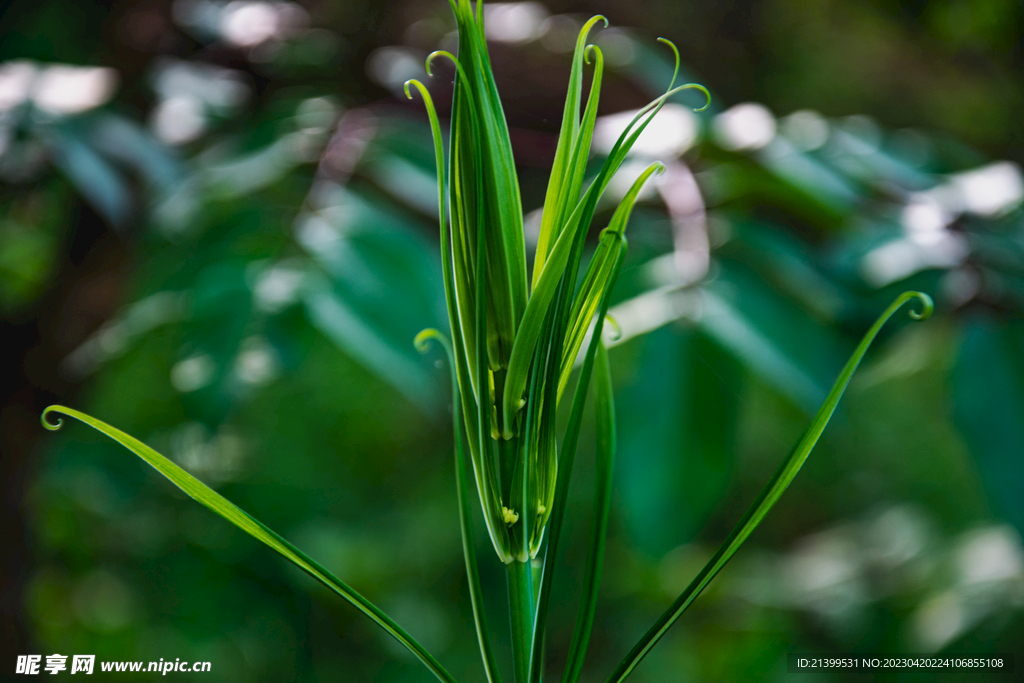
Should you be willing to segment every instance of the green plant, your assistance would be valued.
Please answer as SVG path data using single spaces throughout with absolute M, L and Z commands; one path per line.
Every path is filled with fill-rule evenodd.
M 515 681 L 521 683 L 541 681 L 547 614 L 571 474 L 592 377 L 594 384 L 597 432 L 597 486 L 583 592 L 563 680 L 576 682 L 581 674 L 595 612 L 609 511 L 615 438 L 614 408 L 607 354 L 602 339 L 610 298 L 626 252 L 625 225 L 643 184 L 663 167 L 656 162 L 645 169 L 621 201 L 580 279 L 586 235 L 601 196 L 641 132 L 672 94 L 699 84 L 674 85 L 638 112 L 585 190 L 584 183 L 603 71 L 602 50 L 587 43 L 588 33 L 602 17 L 594 17 L 583 27 L 577 39 L 560 135 L 548 187 L 532 275 L 528 280 L 519 189 L 507 129 L 486 51 L 481 4 L 450 0 L 459 28 L 459 53 L 435 52 L 427 60 L 428 73 L 437 56 L 451 59 L 457 71 L 446 164 L 439 121 L 427 89 L 417 80 L 405 84 L 409 97 L 414 86 L 424 99 L 433 133 L 438 179 L 442 268 L 452 340 L 437 330 L 424 330 L 414 341 L 422 351 L 433 338 L 447 351 L 452 378 L 456 476 L 464 553 L 477 634 L 488 680 L 499 680 L 473 543 L 470 477 L 475 481 L 490 539 L 507 570 Z M 910 315 L 921 320 L 932 313 L 931 299 L 919 292 L 907 292 L 898 297 L 865 334 L 805 434 L 712 559 L 620 664 L 609 680 L 625 679 L 751 534 L 796 475 L 827 424 L 852 375 L 885 321 L 910 299 L 918 298 L 923 309 Z M 46 428 L 57 429 L 46 417 L 57 412 L 79 419 L 129 448 L 193 498 L 264 543 L 354 605 L 416 655 L 441 681 L 453 680 L 435 658 L 384 613 L 294 546 L 163 456 L 131 436 L 81 412 L 61 406 L 49 406 L 41 417 Z M 560 446 L 556 421 L 560 401 L 585 342 L 583 357 Z M 584 63 L 593 63 L 592 83 L 585 107 L 581 107 Z

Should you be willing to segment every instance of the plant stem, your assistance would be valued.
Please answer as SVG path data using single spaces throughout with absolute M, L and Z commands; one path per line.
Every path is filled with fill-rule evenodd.
M 536 602 L 533 587 L 532 567 L 530 561 L 522 562 L 514 561 L 507 565 L 508 577 L 509 601 L 514 670 L 514 680 L 518 683 L 526 683 L 529 675 L 528 669 L 530 664 Z

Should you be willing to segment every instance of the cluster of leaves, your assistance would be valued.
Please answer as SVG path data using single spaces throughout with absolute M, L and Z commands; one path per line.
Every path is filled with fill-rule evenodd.
M 603 17 L 594 17 L 581 30 L 573 57 L 568 96 L 548 188 L 533 268 L 532 287 L 527 283 L 521 202 L 507 129 L 484 44 L 482 5 L 452 4 L 459 24 L 460 57 L 439 51 L 430 56 L 449 56 L 459 69 L 452 114 L 450 171 L 446 173 L 440 130 L 432 102 L 422 83 L 412 81 L 426 101 L 435 140 L 441 213 L 442 265 L 460 392 L 474 470 L 491 539 L 502 562 L 525 562 L 537 556 L 546 524 L 554 507 L 558 462 L 555 445 L 555 419 L 558 403 L 596 311 L 601 308 L 593 338 L 599 340 L 610 293 L 625 253 L 625 226 L 643 183 L 662 166 L 655 161 L 636 179 L 617 209 L 578 288 L 577 283 L 585 238 L 599 200 L 632 146 L 670 94 L 695 84 L 673 89 L 642 109 L 622 134 L 585 193 L 583 183 L 593 135 L 604 63 L 600 47 L 587 45 L 589 30 Z M 587 53 L 595 60 L 595 70 L 586 109 L 581 116 L 582 68 Z M 589 348 L 577 396 L 585 396 L 597 341 Z M 580 414 L 579 409 L 562 454 L 571 464 Z M 445 206 L 451 211 L 449 229 Z

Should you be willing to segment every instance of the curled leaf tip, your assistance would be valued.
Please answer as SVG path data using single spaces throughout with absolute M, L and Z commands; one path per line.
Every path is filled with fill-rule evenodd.
M 429 341 L 439 333 L 435 328 L 426 328 L 417 334 L 414 339 L 414 345 L 417 350 L 422 353 L 426 352 L 429 347 Z
M 916 311 L 912 309 L 909 312 L 910 317 L 918 321 L 928 319 L 934 311 L 934 303 L 931 297 L 923 292 L 913 291 L 907 291 L 903 296 L 907 298 L 916 298 L 920 302 L 922 307 L 920 311 Z
M 432 67 L 433 60 L 439 57 L 445 57 L 449 59 L 454 63 L 458 64 L 458 60 L 451 52 L 443 50 L 438 50 L 429 54 L 426 59 L 425 65 L 425 69 L 428 75 L 433 76 Z
M 599 22 L 603 22 L 605 28 L 609 25 L 608 19 L 603 15 L 598 14 L 593 16 L 585 23 L 580 32 L 580 37 L 587 35 L 592 27 Z
M 414 340 L 414 347 L 421 353 L 426 353 L 429 349 L 431 340 L 441 345 L 446 351 L 450 351 L 450 342 L 444 334 L 435 328 L 426 328 L 417 334 Z
M 692 83 L 687 86 L 688 87 L 699 90 L 704 94 L 706 98 L 706 102 L 702 107 L 692 110 L 696 112 L 701 112 L 707 109 L 710 104 L 711 100 L 711 95 L 707 88 L 702 85 L 696 83 Z
M 51 422 L 47 419 L 50 414 L 54 412 L 60 413 L 64 413 L 63 407 L 59 405 L 52 405 L 45 408 L 40 418 L 41 423 L 48 431 L 57 431 L 63 426 L 63 419 L 57 418 L 55 422 Z
M 686 89 L 698 89 L 705 95 L 706 99 L 705 105 L 693 110 L 696 112 L 704 111 L 710 105 L 711 97 L 710 92 L 702 85 L 694 83 L 690 83 L 676 88 L 674 86 L 679 73 L 681 61 L 680 55 L 677 46 L 670 40 L 660 36 L 657 41 L 669 46 L 673 53 L 675 64 L 672 78 L 668 90 L 665 96 Z

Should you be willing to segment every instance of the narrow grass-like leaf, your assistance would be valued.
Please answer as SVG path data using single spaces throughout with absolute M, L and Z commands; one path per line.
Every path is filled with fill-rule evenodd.
M 495 371 L 505 367 L 514 341 L 516 328 L 526 306 L 527 283 L 520 193 L 507 125 L 494 79 L 481 27 L 468 0 L 459 0 L 457 6 L 453 3 L 459 36 L 458 59 L 468 77 L 467 81 L 457 80 L 455 98 L 471 93 L 477 104 L 476 115 L 479 138 L 472 152 L 478 172 L 471 186 L 476 193 L 478 215 L 466 217 L 488 225 L 482 236 L 487 242 L 489 284 L 486 293 L 489 309 L 487 349 L 491 369 Z
M 59 429 L 64 421 L 59 418 L 55 424 L 46 419 L 52 413 L 59 413 L 77 419 L 106 435 L 136 454 L 193 499 L 264 544 L 346 600 L 407 648 L 441 681 L 454 683 L 452 676 L 414 639 L 378 608 L 361 595 L 279 535 L 214 491 L 176 464 L 134 437 L 82 412 L 59 405 L 51 405 L 44 410 L 40 420 L 44 427 L 52 431 Z
M 568 262 L 576 236 L 576 231 L 582 223 L 579 219 L 580 209 L 573 213 L 577 220 L 571 220 L 558 238 L 530 299 L 518 331 L 507 373 L 503 401 L 505 413 L 504 423 L 505 429 L 504 438 L 511 438 L 514 416 L 521 406 L 530 366 L 533 355 L 544 328 L 543 322 L 548 313 L 548 309 L 560 286 L 564 270 Z
M 601 342 L 597 348 L 594 383 L 595 389 L 595 417 L 597 426 L 596 475 L 593 517 L 581 600 L 570 646 L 568 659 L 563 677 L 563 683 L 576 683 L 581 673 L 594 621 L 603 563 L 611 499 L 611 486 L 614 463 L 616 434 L 613 390 L 606 347 Z
M 559 470 L 552 509 L 548 524 L 548 539 L 545 551 L 537 604 L 537 614 L 534 626 L 529 683 L 540 683 L 543 666 L 543 646 L 546 629 L 546 622 L 554 576 L 555 559 L 557 555 L 571 476 L 590 380 L 610 300 L 610 294 L 623 264 L 627 244 L 624 236 L 617 235 L 620 248 L 616 256 L 616 264 L 608 287 L 603 296 L 588 349 L 581 369 L 565 434 L 563 438 L 558 465 Z
M 598 15 L 591 18 L 580 30 L 574 52 L 562 122 L 546 193 L 534 261 L 532 286 L 536 286 L 549 250 L 564 220 L 569 192 L 562 191 L 570 175 L 569 162 L 573 146 L 578 137 L 580 109 L 582 93 L 582 69 L 587 36 L 594 25 L 599 21 L 608 23 L 605 17 Z M 578 192 L 572 201 L 578 200 Z
M 534 357 L 527 393 L 527 406 L 524 412 L 523 427 L 520 437 L 516 441 L 519 446 L 515 465 L 515 473 L 511 488 L 513 496 L 518 492 L 522 523 L 513 528 L 514 541 L 512 545 L 518 549 L 517 560 L 524 563 L 531 559 L 532 551 L 531 538 L 538 515 L 538 504 L 546 504 L 546 499 L 539 488 L 538 467 L 539 451 L 542 445 L 538 438 L 541 434 L 541 423 L 544 418 L 544 369 L 548 360 L 545 345 Z M 549 332 L 550 326 L 545 327 Z
M 541 234 L 538 240 L 538 251 L 535 256 L 534 285 L 539 281 L 551 245 L 561 233 L 569 217 L 579 201 L 590 152 L 599 103 L 603 71 L 603 54 L 597 46 L 591 44 L 583 49 L 582 59 L 588 63 L 592 54 L 594 59 L 594 74 L 582 122 L 577 122 L 574 136 L 570 139 L 569 152 L 563 171 L 563 177 L 557 179 L 557 195 L 551 196 L 551 184 L 556 178 L 552 175 L 541 218 Z M 578 118 L 578 103 L 575 114 Z M 551 223 L 549 228 L 544 222 Z
M 588 313 L 581 310 L 569 312 L 568 297 L 574 289 L 576 266 L 565 272 L 555 287 L 557 304 L 549 308 L 542 325 L 535 327 L 539 342 L 528 375 L 530 385 L 526 402 L 528 406 L 523 441 L 527 456 L 520 461 L 524 467 L 530 464 L 520 481 L 530 481 L 533 498 L 529 497 L 527 488 L 523 489 L 523 508 L 527 513 L 524 544 L 521 560 L 538 552 L 543 535 L 543 530 L 552 510 L 558 467 L 554 445 L 554 413 L 564 386 L 559 386 L 559 377 L 564 375 L 566 382 L 573 363 L 566 360 L 564 348 L 567 343 L 573 343 L 573 361 L 599 304 L 611 284 L 610 279 L 622 247 L 621 241 L 633 206 L 642 186 L 653 173 L 664 167 L 656 161 L 636 179 L 614 214 L 609 228 L 602 232 L 598 252 L 592 260 L 584 283 Z M 567 257 L 577 263 L 582 246 L 581 234 Z M 566 337 L 566 320 L 577 319 L 578 334 L 570 325 L 570 337 Z M 535 324 L 530 316 L 524 316 L 524 326 Z M 568 243 L 560 240 L 563 247 Z
M 475 263 L 475 235 L 472 230 L 473 221 L 469 218 L 477 212 L 476 197 L 469 190 L 476 185 L 470 180 L 480 172 L 474 164 L 474 150 L 479 147 L 478 106 L 468 84 L 468 76 L 459 60 L 448 51 L 435 51 L 426 58 L 425 67 L 428 75 L 432 75 L 432 62 L 438 57 L 445 57 L 453 63 L 457 73 L 456 84 L 459 94 L 453 102 L 448 178 L 441 172 L 438 177 L 439 196 L 441 200 L 441 228 L 443 240 L 449 231 L 445 221 L 443 195 L 446 185 L 451 193 L 450 211 L 452 224 L 450 228 L 451 268 L 448 259 L 444 258 L 444 265 L 452 279 L 446 283 L 446 296 L 451 301 L 449 315 L 453 328 L 453 340 L 460 351 L 464 351 L 470 371 L 469 378 L 474 396 L 478 398 L 481 391 L 476 370 L 478 362 L 487 362 L 476 355 L 475 292 L 470 274 Z M 426 89 L 414 79 L 408 83 L 415 85 L 423 97 L 431 122 L 436 158 L 441 145 L 439 123 L 435 131 L 436 111 Z M 465 345 L 461 344 L 458 336 L 465 336 Z M 460 334 L 456 335 L 454 325 L 460 326 Z M 452 317 L 452 308 L 458 316 Z
M 561 357 L 558 341 L 564 337 L 565 318 L 556 318 L 552 311 L 552 323 L 548 327 L 549 334 L 542 347 L 546 352 L 544 359 L 545 367 L 539 369 L 543 374 L 542 391 L 538 392 L 540 418 L 538 422 L 535 453 L 538 507 L 533 529 L 531 533 L 530 557 L 536 557 L 540 549 L 544 534 L 544 530 L 552 510 L 558 470 L 557 453 L 557 413 L 556 380 Z
M 593 217 L 598 201 L 614 174 L 624 161 L 629 150 L 669 96 L 685 89 L 698 89 L 707 94 L 707 89 L 697 84 L 686 84 L 670 90 L 641 109 L 620 136 L 597 175 L 580 200 L 555 243 L 531 296 L 519 327 L 509 363 L 503 398 L 505 438 L 512 438 L 511 426 L 515 413 L 519 410 L 525 389 L 530 362 L 549 306 L 557 291 L 574 247 Z
M 489 683 L 501 683 L 491 643 L 491 638 L 486 616 L 483 594 L 478 568 L 472 523 L 471 495 L 467 479 L 468 469 L 465 456 L 465 445 L 460 416 L 460 401 L 453 347 L 447 338 L 436 329 L 427 329 L 419 333 L 414 342 L 417 349 L 424 353 L 429 339 L 437 341 L 447 355 L 450 372 L 453 398 L 452 409 L 456 484 L 463 551 L 474 619 L 482 660 Z
M 522 476 L 528 477 L 529 487 L 523 490 L 524 498 L 523 508 L 527 511 L 527 517 L 525 531 L 528 535 L 520 559 L 534 558 L 539 551 L 543 535 L 543 530 L 550 513 L 557 470 L 556 435 L 557 425 L 552 377 L 556 376 L 560 355 L 556 350 L 560 346 L 553 341 L 561 336 L 560 323 L 554 310 L 550 310 L 542 329 L 541 338 L 534 356 L 530 372 L 521 432 L 518 439 L 524 452 L 524 460 L 528 465 Z
M 583 281 L 577 294 L 569 318 L 569 326 L 565 341 L 558 384 L 558 397 L 560 398 L 567 384 L 577 356 L 601 299 L 608 286 L 609 279 L 615 263 L 613 252 L 613 242 L 602 239 L 585 273 Z M 609 224 L 608 233 L 624 234 L 630 216 L 640 191 L 651 174 L 664 172 L 664 164 L 655 161 L 637 178 L 618 206 Z
M 794 479 L 828 423 L 853 374 L 883 325 L 905 303 L 916 298 L 922 305 L 921 313 L 911 310 L 910 316 L 917 320 L 927 319 L 933 311 L 933 303 L 929 296 L 921 292 L 909 291 L 900 295 L 875 322 L 865 335 L 842 370 L 826 399 L 803 436 L 724 543 L 677 599 L 634 647 L 609 678 L 609 683 L 620 683 L 629 675 L 737 551 L 742 544 L 757 527 Z
M 453 344 L 453 369 L 460 386 L 474 386 L 477 379 L 473 374 L 474 366 L 467 357 L 466 332 L 458 313 L 452 244 L 452 232 L 446 221 L 446 203 L 445 199 L 446 179 L 442 138 L 436 111 L 430 94 L 422 83 L 413 79 L 405 83 L 405 94 L 411 99 L 410 86 L 415 86 L 423 98 L 430 122 L 435 150 L 435 157 L 438 180 L 440 233 L 443 278 Z M 490 469 L 484 466 L 480 452 L 475 446 L 479 442 L 477 407 L 471 392 L 458 391 L 453 410 L 461 407 L 467 430 L 467 437 L 474 446 L 470 450 L 475 478 L 489 535 L 496 550 L 507 544 L 505 527 L 499 513 L 501 508 L 500 499 L 496 484 L 489 475 Z M 427 58 L 427 69 L 429 74 L 431 60 L 438 54 L 454 60 L 457 68 L 462 68 L 450 53 L 436 53 Z M 462 432 L 457 429 L 455 439 L 461 438 Z M 468 339 L 475 340 L 475 334 Z
M 479 457 L 482 462 L 491 464 L 485 470 L 488 484 L 497 495 L 498 499 L 487 512 L 491 519 L 504 518 L 504 509 L 501 503 L 503 459 L 504 442 L 494 443 L 492 425 L 496 425 L 491 371 L 486 360 L 488 352 L 488 306 L 486 297 L 488 280 L 487 258 L 485 241 L 486 223 L 484 216 L 483 189 L 480 180 L 483 171 L 478 164 L 476 189 L 477 197 L 475 205 L 478 210 L 474 226 L 476 231 L 475 281 L 476 291 L 475 297 L 476 353 L 479 360 L 476 368 L 478 385 L 477 430 Z M 492 538 L 496 540 L 496 551 L 504 563 L 508 564 L 514 561 L 510 538 L 506 524 L 502 522 L 494 526 Z
M 595 45 L 588 45 L 584 52 L 585 61 L 589 63 L 592 55 L 594 62 L 594 72 L 585 110 L 578 132 L 573 142 L 568 167 L 567 184 L 562 187 L 561 207 L 557 217 L 556 230 L 561 228 L 571 209 L 579 199 L 591 150 L 591 146 L 598 111 L 603 73 L 603 52 Z

